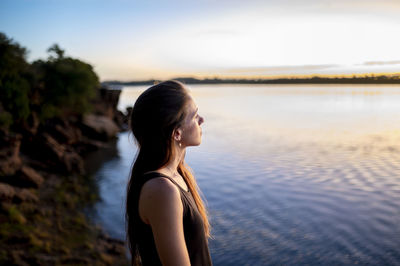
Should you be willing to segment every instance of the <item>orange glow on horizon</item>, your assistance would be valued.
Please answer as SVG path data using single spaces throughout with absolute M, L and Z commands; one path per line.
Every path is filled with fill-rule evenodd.
M 280 78 L 287 79 L 297 79 L 318 77 L 323 78 L 346 78 L 357 77 L 357 78 L 377 76 L 388 76 L 392 77 L 396 76 L 400 76 L 400 72 L 377 72 L 375 73 L 361 73 L 339 74 L 301 74 L 279 75 L 263 75 L 255 76 L 233 75 L 221 75 L 209 76 L 193 75 L 193 77 L 200 79 L 207 79 L 207 78 L 211 79 L 215 78 L 224 79 L 282 79 Z
M 393 77 L 400 76 L 400 72 L 371 72 L 369 73 L 361 73 L 339 74 L 302 74 L 280 75 L 261 75 L 257 76 L 235 75 L 217 75 L 195 74 L 186 74 L 178 75 L 180 74 L 173 75 L 169 73 L 167 74 L 166 78 L 156 78 L 140 79 L 143 80 L 162 80 L 182 78 L 194 78 L 199 80 L 212 79 L 240 79 L 255 80 L 259 79 L 263 80 L 284 79 L 304 79 L 316 77 L 321 78 L 350 78 L 354 77 L 358 78 L 378 76 L 384 76 Z M 123 79 L 119 80 L 123 82 L 135 81 L 134 79 Z

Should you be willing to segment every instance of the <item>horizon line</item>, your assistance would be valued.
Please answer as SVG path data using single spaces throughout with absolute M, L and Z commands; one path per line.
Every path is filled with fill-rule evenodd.
M 360 73 L 338 74 L 302 74 L 280 75 L 271 75 L 249 76 L 239 76 L 215 75 L 211 76 L 204 75 L 178 76 L 171 78 L 163 78 L 165 79 L 156 78 L 124 80 L 110 79 L 101 81 L 100 83 L 111 83 L 115 82 L 120 83 L 135 83 L 157 81 L 172 80 L 187 79 L 191 79 L 200 81 L 217 80 L 223 81 L 226 80 L 232 80 L 265 81 L 269 81 L 285 79 L 286 80 L 302 79 L 323 78 L 327 79 L 350 78 L 368 78 L 381 76 L 392 77 L 400 76 L 400 72 L 368 72 L 364 73 Z

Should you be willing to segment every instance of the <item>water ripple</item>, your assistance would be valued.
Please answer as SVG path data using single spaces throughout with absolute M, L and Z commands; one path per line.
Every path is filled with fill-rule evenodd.
M 391 94 L 395 88 L 370 88 L 383 92 L 377 97 L 364 98 L 363 94 L 348 94 L 342 87 L 339 95 L 335 94 L 335 86 L 318 88 L 304 86 L 308 91 L 323 90 L 325 94 L 306 94 L 296 93 L 296 98 L 289 93 L 279 94 L 287 87 L 249 86 L 235 87 L 235 94 L 229 94 L 229 86 L 215 88 L 211 86 L 194 87 L 199 94 L 196 98 L 206 122 L 203 126 L 203 141 L 202 146 L 188 149 L 186 160 L 193 169 L 200 187 L 208 203 L 213 237 L 209 242 L 214 265 L 348 265 L 352 264 L 371 265 L 400 265 L 400 131 L 398 127 L 400 114 L 400 94 Z M 134 150 L 128 143 L 127 134 L 121 134 L 118 146 L 120 157 L 106 164 L 97 174 L 103 199 L 98 205 L 99 218 L 114 237 L 124 238 L 122 211 L 124 190 Z M 330 97 L 330 91 L 336 96 L 334 102 Z

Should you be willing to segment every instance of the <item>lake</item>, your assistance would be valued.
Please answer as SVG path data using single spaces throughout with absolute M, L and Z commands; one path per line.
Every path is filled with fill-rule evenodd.
M 210 250 L 214 265 L 294 265 L 303 264 L 314 265 L 351 264 L 374 265 L 400 265 L 400 86 L 377 85 L 188 85 L 199 108 L 199 114 L 205 118 L 201 146 L 187 148 L 186 161 L 192 169 L 208 204 L 213 237 L 210 241 Z M 124 214 L 125 188 L 136 149 L 132 133 L 121 133 L 117 141 L 115 155 L 108 159 L 95 174 L 99 187 L 101 200 L 96 206 L 95 220 L 113 237 L 125 239 Z M 134 103 L 139 94 L 148 86 L 124 87 L 118 107 L 122 110 Z

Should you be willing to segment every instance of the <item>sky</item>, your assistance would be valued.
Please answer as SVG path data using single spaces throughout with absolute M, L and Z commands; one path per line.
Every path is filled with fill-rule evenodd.
M 301 0 L 249 0 L 245 1 L 227 0 L 149 0 L 145 1 L 115 0 L 0 0 L 0 31 L 29 50 L 27 61 L 48 58 L 47 49 L 55 43 L 65 50 L 67 56 L 78 58 L 92 65 L 102 81 L 111 80 L 124 81 L 181 77 L 214 78 L 250 78 L 305 75 L 333 75 L 400 72 L 400 0 Z

